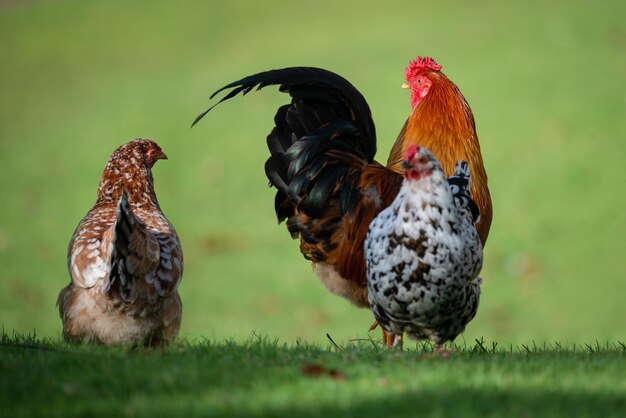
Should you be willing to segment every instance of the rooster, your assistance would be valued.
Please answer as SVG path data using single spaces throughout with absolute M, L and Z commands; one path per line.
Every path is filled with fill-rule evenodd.
M 436 343 L 438 352 L 442 350 L 443 343 L 454 339 L 475 315 L 478 307 L 481 280 L 478 275 L 482 266 L 482 246 L 474 225 L 478 218 L 478 209 L 469 192 L 470 176 L 467 162 L 460 160 L 452 177 L 446 179 L 441 165 L 428 150 L 411 145 L 405 153 L 403 165 L 405 169 L 403 185 L 392 204 L 382 211 L 371 223 L 365 241 L 369 305 L 377 321 L 392 338 L 392 347 L 401 344 L 401 336 L 405 332 L 414 339 L 430 339 Z
M 177 289 L 182 278 L 183 266 L 182 248 L 175 230 L 160 209 L 154 189 L 151 170 L 158 159 L 168 159 L 156 142 L 145 139 L 136 139 L 116 149 L 110 157 L 102 173 L 95 205 L 80 222 L 70 241 L 68 252 L 68 267 L 72 282 L 60 292 L 57 303 L 63 324 L 63 334 L 66 340 L 73 342 L 84 341 L 105 344 L 142 344 L 150 346 L 171 342 L 178 335 L 182 314 L 182 304 Z
M 279 222 L 286 220 L 291 237 L 300 239 L 300 249 L 305 258 L 312 261 L 316 274 L 330 291 L 343 297 L 360 307 L 368 307 L 368 301 L 364 251 L 364 240 L 372 220 L 396 198 L 402 184 L 402 156 L 411 144 L 429 148 L 439 160 L 448 175 L 452 174 L 456 161 L 467 160 L 474 177 L 472 192 L 483 216 L 477 227 L 482 243 L 486 242 L 491 221 L 491 201 L 473 116 L 470 108 L 460 91 L 441 71 L 441 67 L 432 58 L 418 57 L 405 68 L 406 83 L 402 86 L 410 89 L 412 111 L 393 146 L 386 166 L 375 161 L 376 133 L 369 106 L 359 91 L 342 76 L 320 68 L 296 67 L 261 72 L 226 85 L 212 95 L 211 99 L 224 90 L 232 89 L 220 100 L 197 117 L 192 126 L 217 105 L 242 93 L 272 85 L 280 85 L 280 91 L 291 95 L 291 102 L 279 108 L 274 118 L 275 126 L 266 138 L 270 156 L 265 165 L 265 171 L 271 185 L 276 187 L 275 212 Z M 388 336 L 383 337 L 390 344 Z

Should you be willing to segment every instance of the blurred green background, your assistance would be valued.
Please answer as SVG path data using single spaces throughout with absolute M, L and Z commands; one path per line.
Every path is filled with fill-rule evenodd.
M 57 291 L 68 283 L 66 248 L 74 227 L 94 202 L 100 173 L 111 151 L 136 136 L 156 139 L 171 158 L 154 167 L 156 187 L 162 208 L 179 232 L 185 251 L 185 275 L 180 289 L 184 302 L 183 337 L 244 340 L 253 332 L 287 341 L 325 342 L 327 331 L 337 342 L 366 337 L 372 315 L 325 291 L 283 226 L 275 225 L 272 193 L 262 169 L 267 155 L 265 140 L 276 108 L 288 98 L 272 89 L 227 102 L 190 130 L 191 120 L 209 104 L 208 95 L 224 84 L 257 71 L 295 65 L 323 66 L 345 76 L 363 93 L 371 106 L 379 139 L 379 160 L 385 162 L 389 149 L 410 110 L 408 93 L 400 89 L 405 64 L 418 55 L 432 55 L 461 89 L 474 111 L 494 203 L 494 221 L 485 254 L 483 294 L 479 313 L 459 341 L 480 337 L 505 343 L 626 339 L 626 294 L 626 3 L 622 1 L 451 2 L 387 1 L 381 6 L 364 2 L 144 1 L 2 0 L 0 6 L 0 325 L 5 329 L 57 337 L 62 329 L 55 306 Z

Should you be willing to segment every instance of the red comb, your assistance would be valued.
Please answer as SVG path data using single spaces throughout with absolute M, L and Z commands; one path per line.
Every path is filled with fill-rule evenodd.
M 407 79 L 412 78 L 418 73 L 422 72 L 426 70 L 438 71 L 443 67 L 437 63 L 433 58 L 427 57 L 417 57 L 415 61 L 410 61 L 408 66 L 405 69 L 405 75 Z
M 420 147 L 416 145 L 411 145 L 405 152 L 404 156 L 404 160 L 406 161 L 410 161 L 419 151 Z

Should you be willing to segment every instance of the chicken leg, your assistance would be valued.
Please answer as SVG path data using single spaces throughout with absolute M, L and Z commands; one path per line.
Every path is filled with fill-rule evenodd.
M 382 343 L 390 350 L 397 348 L 402 351 L 403 336 L 400 334 L 387 333 L 381 326 L 382 334 Z M 370 326 L 369 331 L 374 330 L 379 324 L 376 319 L 373 324 Z

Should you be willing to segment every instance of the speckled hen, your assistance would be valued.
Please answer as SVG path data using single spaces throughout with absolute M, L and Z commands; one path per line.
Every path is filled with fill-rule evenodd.
M 474 224 L 478 221 L 478 207 L 472 199 L 469 191 L 470 181 L 469 165 L 464 161 L 459 162 L 453 175 L 447 180 L 441 165 L 427 149 L 411 145 L 404 154 L 404 180 L 396 199 L 372 221 L 365 242 L 366 268 L 369 304 L 378 322 L 386 332 L 395 335 L 394 345 L 401 342 L 401 337 L 405 332 L 414 339 L 431 339 L 440 348 L 447 341 L 453 340 L 476 314 L 479 301 L 481 280 L 478 276 L 482 266 L 482 245 Z
M 157 345 L 171 342 L 178 335 L 182 314 L 182 303 L 177 290 L 182 277 L 183 267 L 183 253 L 176 231 L 161 211 L 154 189 L 151 169 L 158 159 L 168 158 L 155 141 L 144 139 L 136 139 L 116 149 L 107 162 L 100 181 L 97 200 L 94 206 L 80 222 L 70 241 L 68 252 L 68 267 L 72 282 L 60 292 L 57 302 L 63 324 L 63 335 L 67 341 L 83 341 L 107 344 L 132 344 Z

